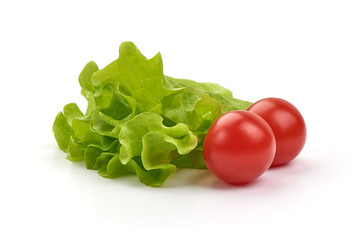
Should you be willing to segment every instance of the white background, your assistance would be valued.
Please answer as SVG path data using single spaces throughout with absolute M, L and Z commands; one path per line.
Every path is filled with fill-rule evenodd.
M 0 239 L 254 239 L 360 239 L 359 226 L 360 205 L 359 188 L 360 179 L 359 136 L 360 132 L 359 95 L 360 63 L 360 1 L 184 1 L 0 1 L 0 88 L 1 159 Z M 51 130 L 54 118 L 66 103 L 76 102 L 85 110 L 85 101 L 81 96 L 77 78 L 84 65 L 92 59 L 102 68 L 118 57 L 118 48 L 122 41 L 133 41 L 148 59 L 160 51 L 163 58 L 165 75 L 203 82 L 216 82 L 232 90 L 236 98 L 252 101 L 271 96 L 284 98 L 293 103 L 302 112 L 308 127 L 307 143 L 299 157 L 287 166 L 271 169 L 254 183 L 240 187 L 227 186 L 207 171 L 185 170 L 176 172 L 160 189 L 143 186 L 134 176 L 112 180 L 101 178 L 96 171 L 86 170 L 83 163 L 73 163 L 65 159 L 65 154 L 58 149 Z

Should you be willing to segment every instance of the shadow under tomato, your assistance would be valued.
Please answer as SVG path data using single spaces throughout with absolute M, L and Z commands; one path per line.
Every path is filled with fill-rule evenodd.
M 249 182 L 236 184 L 234 183 L 227 183 L 219 179 L 218 181 L 213 187 L 217 189 L 231 190 L 232 189 L 244 189 L 256 187 L 262 184 L 263 182 L 262 178 L 259 178 Z
M 208 170 L 179 169 L 173 176 L 171 176 L 163 186 L 165 188 L 187 187 L 191 186 L 207 188 L 218 189 L 240 189 L 253 187 L 262 183 L 262 179 L 260 178 L 254 181 L 246 183 L 238 184 L 230 184 L 223 181 L 219 179 Z
M 308 164 L 312 161 L 302 158 L 298 158 L 286 164 L 271 167 L 261 176 L 255 180 L 247 183 L 239 184 L 229 184 L 219 179 L 208 170 L 180 169 L 172 176 L 167 181 L 163 186 L 165 188 L 190 187 L 189 186 L 217 189 L 231 190 L 250 189 L 262 189 L 266 192 L 266 189 L 280 189 L 293 183 L 300 176 L 312 170 L 312 167 Z
M 288 168 L 290 166 L 294 163 L 294 161 L 297 162 L 295 158 L 294 160 L 286 163 L 284 164 L 272 166 L 270 166 L 269 170 L 276 169 Z
M 284 174 L 302 174 L 300 173 L 311 171 L 312 166 L 311 168 L 308 163 L 312 161 L 302 158 L 297 158 L 285 164 L 280 165 L 276 166 L 272 166 L 266 171 L 274 173 L 278 172 Z

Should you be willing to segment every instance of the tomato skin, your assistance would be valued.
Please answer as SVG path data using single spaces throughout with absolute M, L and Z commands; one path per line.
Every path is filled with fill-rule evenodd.
M 270 126 L 274 133 L 276 141 L 276 154 L 272 166 L 276 166 L 285 164 L 296 158 L 303 148 L 306 140 L 306 127 L 304 119 L 298 109 L 286 100 L 278 98 L 266 98 L 258 101 L 251 105 L 247 110 L 257 114 L 263 118 Z
M 205 137 L 203 145 L 203 156 L 206 165 L 211 172 L 220 179 L 231 184 L 240 184 L 249 182 L 254 180 L 263 174 L 270 166 L 274 158 L 276 146 L 274 135 L 269 125 L 260 117 L 254 113 L 242 110 L 239 110 L 226 113 L 218 118 L 209 129 Z

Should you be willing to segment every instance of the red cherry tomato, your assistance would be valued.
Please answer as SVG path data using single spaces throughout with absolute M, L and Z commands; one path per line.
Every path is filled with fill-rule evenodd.
M 248 110 L 257 114 L 263 118 L 270 126 L 274 133 L 276 141 L 276 154 L 272 166 L 282 165 L 292 160 L 300 153 L 304 146 L 306 138 L 306 127 L 304 119 L 296 107 L 287 101 L 279 98 L 266 98 L 256 102 L 249 107 Z
M 262 175 L 270 166 L 274 157 L 276 148 L 274 135 L 269 125 L 260 117 L 254 113 L 247 111 L 243 111 L 239 110 L 226 113 L 218 118 L 209 129 L 205 137 L 203 145 L 203 154 L 205 163 L 209 170 L 220 179 L 231 184 L 240 184 L 252 181 Z

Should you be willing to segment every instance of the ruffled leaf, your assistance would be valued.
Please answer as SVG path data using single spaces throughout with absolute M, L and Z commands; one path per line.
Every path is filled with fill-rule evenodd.
M 175 165 L 178 168 L 182 168 L 201 169 L 207 169 L 207 166 L 206 166 L 203 158 L 202 149 L 201 147 L 198 147 L 196 148 L 188 154 L 179 156 L 180 157 L 174 158 L 171 162 L 171 164 Z
M 182 90 L 164 98 L 162 102 L 162 114 L 172 121 L 185 123 L 193 131 L 206 132 L 210 126 L 220 115 L 233 110 L 245 110 L 252 104 L 249 102 L 243 101 L 233 98 L 231 91 L 217 84 L 211 83 L 199 83 L 191 80 L 177 79 L 166 76 L 166 80 L 173 86 L 184 90 Z
M 67 121 L 63 113 L 59 112 L 54 121 L 52 129 L 57 143 L 59 148 L 64 152 L 68 152 L 68 150 L 70 138 L 73 134 L 73 132 L 72 128 L 68 122 Z
M 130 160 L 129 164 L 135 169 L 138 179 L 145 185 L 153 187 L 162 185 L 176 170 L 177 169 L 175 165 L 171 164 L 164 164 L 158 165 L 152 169 L 151 170 L 145 169 L 139 157 L 135 157 L 135 158 Z
M 176 169 L 176 167 L 170 163 L 174 158 L 191 152 L 197 145 L 197 138 L 189 129 L 185 124 L 179 123 L 172 127 L 167 127 L 162 124 L 163 119 L 159 114 L 146 112 L 138 115 L 126 123 L 121 130 L 119 136 L 119 140 L 121 144 L 120 153 L 120 162 L 125 165 L 134 159 L 138 159 L 136 170 L 140 180 L 147 185 L 158 185 L 163 183 Z
M 95 89 L 91 81 L 92 76 L 95 72 L 99 70 L 98 67 L 95 62 L 92 61 L 86 64 L 86 65 L 81 72 L 78 79 L 79 83 L 82 88 L 81 93 L 87 100 L 88 102 L 88 106 L 86 111 L 86 115 L 89 115 L 95 108 L 95 104 L 94 95 Z
M 121 130 L 119 136 L 119 140 L 121 144 L 120 153 L 120 161 L 125 164 L 131 159 L 137 156 L 141 156 L 142 157 L 145 168 L 150 169 L 152 165 L 157 165 L 157 163 L 171 162 L 168 160 L 174 150 L 176 150 L 178 154 L 184 154 L 188 153 L 196 147 L 197 143 L 197 138 L 189 129 L 185 124 L 179 123 L 172 127 L 167 127 L 162 124 L 163 119 L 158 113 L 152 113 L 146 112 L 138 115 L 126 123 Z M 155 149 L 161 147 L 165 148 L 159 148 L 164 152 L 160 154 L 155 152 L 151 153 L 150 149 Z
M 159 112 L 161 109 L 161 101 L 164 97 L 172 94 L 179 90 L 168 84 L 163 74 L 163 66 L 161 56 L 160 54 L 155 55 L 152 59 L 149 60 L 144 56 L 140 52 L 134 44 L 130 42 L 123 42 L 119 49 L 119 58 L 104 68 L 96 72 L 92 76 L 92 84 L 98 88 L 110 85 L 119 92 L 132 97 L 136 100 L 137 104 L 136 108 L 138 112 Z
M 107 178 L 114 178 L 130 174 L 136 174 L 135 166 L 130 163 L 125 165 L 121 163 L 120 159 L 118 154 L 112 157 L 109 161 L 107 165 L 104 165 L 99 168 L 98 173 L 101 176 Z
M 74 132 L 72 128 L 72 123 L 73 119 L 83 117 L 83 114 L 75 103 L 71 103 L 64 106 L 63 111 L 58 113 L 53 124 L 52 129 L 54 133 L 55 138 L 60 149 L 65 152 L 68 152 L 68 150 L 70 139 Z

